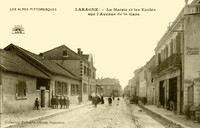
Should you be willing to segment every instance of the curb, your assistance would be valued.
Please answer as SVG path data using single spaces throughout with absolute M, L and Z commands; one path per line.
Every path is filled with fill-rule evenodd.
M 182 128 L 192 128 L 190 127 L 185 125 L 170 118 L 164 115 L 162 115 L 153 111 L 150 109 L 144 106 L 140 105 L 139 106 L 139 107 L 146 110 L 151 112 L 152 113 L 153 113 L 158 116 L 164 119 L 165 120 L 167 120 L 169 122 L 179 126 Z
M 79 105 L 78 105 L 70 109 L 67 109 L 62 111 L 49 114 L 42 116 L 37 117 L 24 121 L 27 122 L 32 122 L 46 119 L 57 115 L 72 111 L 82 107 L 91 105 L 91 103 L 85 103 L 87 104 Z M 12 124 L 8 126 L 4 126 L 1 128 L 11 128 L 15 126 L 19 126 L 22 124 Z

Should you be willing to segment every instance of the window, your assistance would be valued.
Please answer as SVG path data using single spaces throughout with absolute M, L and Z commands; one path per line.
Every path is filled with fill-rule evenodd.
M 62 86 L 63 90 L 62 89 L 63 93 L 61 94 L 65 95 L 68 95 L 68 84 L 64 82 L 63 82 Z
M 78 86 L 79 88 L 78 84 L 71 84 L 71 95 L 78 95 L 79 90 Z
M 95 72 L 93 72 L 93 79 L 95 79 Z
M 69 51 L 65 50 L 63 52 L 63 57 L 68 57 L 68 52 Z
M 87 73 L 87 71 L 85 70 L 87 70 L 85 65 L 84 68 L 84 75 L 88 74 Z
M 89 68 L 87 68 L 87 76 L 89 76 Z
M 79 93 L 79 87 L 77 83 L 76 85 L 76 95 L 80 94 Z
M 55 95 L 68 95 L 68 84 L 64 82 L 56 81 L 55 84 Z
M 174 54 L 173 53 L 173 40 L 171 40 L 170 45 L 170 55 Z
M 73 84 L 71 84 L 71 95 L 75 95 L 75 85 Z
M 26 98 L 27 88 L 26 83 L 22 81 L 19 81 L 17 85 L 16 86 L 16 95 L 17 99 Z
M 62 95 L 62 83 L 58 81 L 55 81 L 55 95 Z

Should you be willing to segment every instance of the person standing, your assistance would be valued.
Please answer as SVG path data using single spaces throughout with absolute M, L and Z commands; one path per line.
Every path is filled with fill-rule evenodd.
M 63 104 L 63 100 L 61 96 L 60 97 L 59 101 L 60 105 L 60 109 L 62 109 Z
M 110 96 L 108 99 L 109 106 L 113 105 L 112 104 L 112 98 Z
M 97 94 L 94 98 L 94 103 L 96 109 L 97 107 L 98 101 L 98 97 Z
M 104 98 L 105 97 L 101 96 L 101 104 L 104 104 Z
M 59 102 L 58 95 L 55 99 L 55 108 L 58 109 L 58 106 Z
M 120 98 L 118 96 L 117 103 L 117 107 L 119 104 Z
M 112 97 L 113 98 L 113 102 L 115 97 L 114 95 L 114 93 Z
M 36 110 L 39 110 L 39 102 L 38 98 L 36 98 L 35 103 Z
M 67 104 L 66 103 L 66 97 L 64 95 L 63 104 L 63 108 L 66 108 Z
M 78 99 L 78 105 L 82 104 L 81 103 L 81 100 L 82 98 L 79 94 Z
M 66 105 L 67 109 L 68 109 L 70 105 L 70 101 L 68 97 L 67 97 L 66 101 Z
M 56 97 L 52 96 L 51 101 L 51 105 L 54 110 L 55 107 L 55 98 Z

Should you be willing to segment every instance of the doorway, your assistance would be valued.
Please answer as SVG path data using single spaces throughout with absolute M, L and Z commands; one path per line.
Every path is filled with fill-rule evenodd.
M 159 97 L 160 105 L 164 107 L 165 105 L 165 92 L 164 81 L 160 81 L 159 88 L 160 92 L 159 90 Z
M 169 99 L 172 99 L 174 103 L 175 109 L 176 112 L 177 108 L 177 77 L 169 79 Z
M 41 107 L 45 107 L 45 90 L 41 90 Z

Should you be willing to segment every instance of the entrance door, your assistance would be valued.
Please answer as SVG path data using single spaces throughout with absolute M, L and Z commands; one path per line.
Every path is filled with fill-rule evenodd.
M 159 93 L 159 97 L 160 105 L 164 107 L 165 105 L 165 94 L 164 81 L 160 81 L 159 89 L 160 89 Z
M 45 107 L 45 90 L 41 90 L 41 107 Z
M 175 107 L 175 110 L 177 110 L 177 77 L 169 79 L 169 98 L 172 99 L 173 99 Z

